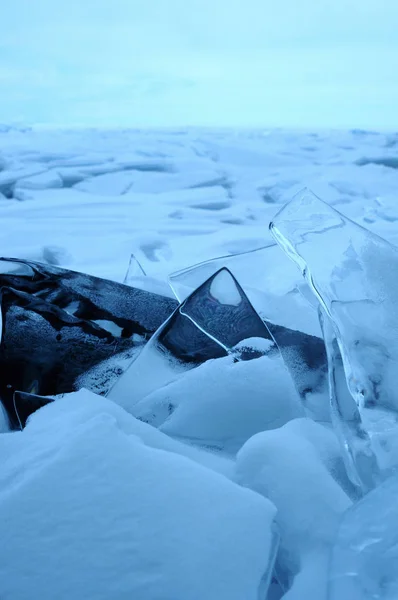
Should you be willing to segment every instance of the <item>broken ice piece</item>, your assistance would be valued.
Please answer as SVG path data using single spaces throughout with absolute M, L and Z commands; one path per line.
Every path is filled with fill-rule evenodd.
M 309 192 L 296 197 L 277 214 L 270 226 L 275 238 L 288 255 L 298 266 L 332 324 L 343 362 L 348 389 L 357 406 L 363 428 L 371 442 L 372 451 L 377 460 L 376 472 L 370 477 L 378 481 L 378 468 L 382 477 L 386 477 L 398 464 L 398 250 L 383 239 L 351 221 Z M 356 442 L 352 437 L 347 444 L 361 443 L 360 433 Z
M 34 270 L 25 262 L 18 262 L 13 260 L 7 259 L 0 259 L 0 276 L 5 275 L 15 275 L 19 277 L 25 277 L 33 279 L 35 274 Z
M 36 295 L 61 308 L 80 319 L 93 321 L 118 337 L 127 338 L 137 334 L 148 338 L 170 315 L 177 305 L 174 299 L 164 296 L 93 276 L 27 260 L 10 258 L 1 258 L 0 263 L 0 285 Z
M 396 600 L 398 596 L 398 574 L 397 570 L 398 558 L 398 476 L 394 474 L 380 485 L 366 495 L 356 504 L 345 512 L 341 521 L 331 555 L 328 590 L 328 599 L 333 600 Z
M 119 380 L 108 396 L 139 417 L 158 427 L 171 415 L 175 407 L 172 400 L 164 402 L 164 394 L 159 402 L 154 393 L 160 389 L 173 389 L 174 382 L 190 370 L 210 360 L 228 356 L 240 362 L 267 355 L 279 372 L 284 373 L 288 382 L 290 380 L 277 347 L 265 325 L 255 311 L 236 280 L 227 269 L 222 269 L 206 281 L 192 294 L 188 297 L 152 338 L 124 376 Z M 300 404 L 293 402 L 296 412 Z M 267 401 L 266 394 L 263 402 Z
M 239 282 L 253 307 L 260 316 L 276 342 L 303 402 L 311 417 L 324 421 L 329 420 L 326 353 L 316 310 L 308 302 L 305 290 L 306 286 L 296 268 L 285 258 L 276 244 L 272 244 L 248 252 L 216 258 L 174 273 L 169 276 L 169 283 L 179 301 L 183 301 L 190 292 L 221 268 L 227 268 Z
M 227 349 L 214 338 L 210 337 L 202 328 L 197 325 L 184 308 L 187 302 L 194 307 L 195 316 L 200 315 L 200 322 L 206 324 L 209 318 L 214 318 L 214 309 L 217 301 L 211 306 L 207 291 L 211 281 L 205 283 L 192 293 L 190 297 L 182 303 L 152 337 L 143 350 L 124 375 L 109 392 L 108 396 L 129 410 L 144 397 L 153 391 L 166 385 L 177 378 L 186 371 L 210 359 L 228 355 Z M 216 318 L 222 318 L 219 312 Z M 217 277 L 213 276 L 212 281 Z
M 192 321 L 210 337 L 216 340 L 229 352 L 240 342 L 249 338 L 257 338 L 269 340 L 275 345 L 272 336 L 264 323 L 256 312 L 236 279 L 228 269 L 222 268 L 199 287 L 200 294 L 191 294 L 180 306 L 180 313 Z
M 134 342 L 129 339 L 116 338 L 107 331 L 94 324 L 72 316 L 58 307 L 27 293 L 3 287 L 1 291 L 1 319 L 2 323 L 0 353 L 0 398 L 12 423 L 18 423 L 13 399 L 15 391 L 32 393 L 45 396 L 78 390 L 78 379 L 95 366 L 118 354 L 122 356 L 134 350 Z M 108 391 L 105 384 L 102 394 Z
M 15 391 L 13 398 L 15 413 L 17 420 L 11 423 L 12 428 L 17 430 L 18 426 L 21 430 L 25 427 L 28 417 L 41 408 L 54 401 L 54 398 L 47 396 L 41 396 L 25 392 Z
M 146 274 L 141 264 L 135 256 L 134 254 L 131 254 L 128 269 L 125 276 L 124 281 L 123 280 L 124 285 L 130 285 L 131 281 L 138 277 L 145 277 Z
M 169 298 L 169 301 L 172 305 L 174 297 L 166 281 L 156 278 L 147 275 L 141 264 L 134 254 L 131 254 L 129 265 L 123 284 L 131 287 L 137 289 L 151 293 L 151 294 Z
M 277 244 L 273 243 L 247 252 L 215 258 L 173 273 L 169 277 L 169 283 L 177 299 L 180 303 L 196 288 L 222 268 L 227 268 L 239 282 L 252 305 L 261 317 L 267 321 L 314 336 L 322 337 L 316 312 L 303 297 L 301 291 L 303 282 L 299 274 L 292 264 L 287 261 Z M 291 311 L 294 305 L 296 310 Z

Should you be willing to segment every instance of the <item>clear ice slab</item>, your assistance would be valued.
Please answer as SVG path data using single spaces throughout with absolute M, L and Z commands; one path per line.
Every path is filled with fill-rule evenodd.
M 276 342 L 304 405 L 313 418 L 326 421 L 330 419 L 328 402 L 326 353 L 317 314 L 317 305 L 308 301 L 309 293 L 305 283 L 295 267 L 281 252 L 278 244 L 271 244 L 252 251 L 216 258 L 173 273 L 169 277 L 169 283 L 180 303 L 197 287 L 221 268 L 227 268 L 239 282 L 252 305 L 267 327 Z
M 331 385 L 332 402 L 337 409 L 335 413 L 347 459 L 356 469 L 356 482 L 361 481 L 365 490 L 390 474 L 398 464 L 398 250 L 386 241 L 353 222 L 308 191 L 297 196 L 278 213 L 270 225 L 271 232 L 289 257 L 296 263 L 321 306 L 328 333 L 325 338 L 329 346 L 329 358 L 335 356 L 337 346 L 340 353 L 346 386 L 353 401 L 350 408 L 345 385 Z M 350 410 L 357 427 L 347 427 L 345 411 Z M 331 333 L 326 320 L 330 320 Z M 333 337 L 337 341 L 332 349 Z M 372 473 L 368 472 L 371 464 Z
M 264 355 L 275 356 L 276 360 L 280 359 L 279 351 L 268 329 L 254 309 L 237 281 L 227 269 L 223 268 L 214 274 L 185 299 L 172 315 L 157 331 L 124 375 L 109 392 L 108 396 L 134 413 L 134 406 L 156 389 L 167 385 L 185 373 L 209 360 L 231 355 L 236 361 L 253 359 Z M 159 425 L 168 415 L 153 415 L 152 423 Z
M 135 255 L 131 254 L 123 285 L 151 293 L 153 298 L 160 297 L 158 298 L 164 297 L 168 298 L 168 302 L 174 311 L 175 306 L 173 302 L 174 296 L 170 289 L 170 287 L 166 281 L 149 276 L 145 271 L 142 265 Z M 171 309 L 169 315 L 172 311 Z
M 138 278 L 146 277 L 146 273 L 141 264 L 134 254 L 131 253 L 128 267 L 123 283 L 125 285 L 131 285 L 137 277 Z
M 188 268 L 170 274 L 169 283 L 178 301 L 181 302 L 198 287 L 221 268 L 227 268 L 239 282 L 249 300 L 259 315 L 265 320 L 295 331 L 299 331 L 320 338 L 322 335 L 316 313 L 302 294 L 305 285 L 295 267 L 285 258 L 277 244 L 273 243 L 266 246 L 242 253 L 219 257 L 193 265 Z M 296 306 L 296 311 L 292 313 L 291 306 Z
M 328 588 L 328 600 L 396 600 L 398 596 L 398 479 L 395 473 L 344 513 L 331 554 Z

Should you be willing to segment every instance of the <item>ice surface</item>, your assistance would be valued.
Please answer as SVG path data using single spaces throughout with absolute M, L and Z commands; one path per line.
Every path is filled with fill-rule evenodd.
M 266 225 L 285 201 L 306 184 L 346 216 L 398 245 L 396 193 L 398 185 L 398 170 L 381 164 L 356 165 L 365 156 L 390 160 L 396 153 L 396 134 L 362 132 L 262 130 L 233 131 L 208 129 L 171 131 L 93 130 L 46 131 L 35 129 L 25 133 L 10 128 L 0 139 L 0 188 L 8 198 L 1 200 L 1 254 L 54 264 L 122 283 L 131 253 L 135 254 L 147 273 L 146 282 L 164 284 L 168 274 L 218 256 L 240 253 L 267 245 Z M 273 426 L 272 410 L 279 420 L 274 427 L 293 414 L 280 384 L 275 393 L 276 404 L 264 401 L 273 396 L 266 383 L 277 382 L 277 370 L 268 378 L 267 357 L 236 363 L 226 356 L 184 373 L 184 377 L 152 394 L 173 392 L 175 410 L 160 428 L 168 427 L 205 437 L 215 436 L 222 441 L 213 445 L 233 450 L 237 443 L 257 427 Z M 99 397 L 93 397 L 90 418 L 101 412 L 111 413 L 124 432 L 146 438 L 144 443 L 169 452 L 178 452 L 212 468 L 230 473 L 232 461 L 222 461 L 222 452 L 213 455 L 184 444 L 139 421 Z M 320 462 L 333 478 L 354 500 L 356 492 L 347 480 L 331 429 L 313 430 L 300 419 L 292 421 L 286 429 L 285 445 L 298 434 L 314 447 Z M 325 549 L 317 545 L 301 558 L 300 569 L 286 598 L 324 600 L 327 564 Z M 35 427 L 37 437 L 47 439 L 52 429 L 56 437 L 65 425 L 71 431 L 82 429 L 82 395 L 65 398 L 64 411 L 50 405 L 38 411 L 39 419 L 32 418 L 27 429 Z M 101 195 L 69 188 L 81 181 L 135 167 L 153 173 L 134 173 L 136 188 L 123 195 Z M 242 268 L 243 273 L 235 273 L 230 264 L 219 264 L 203 281 L 224 265 L 236 276 L 258 313 L 254 292 L 246 288 L 245 275 L 257 284 L 275 266 L 275 285 L 283 284 L 288 267 L 299 282 L 301 275 L 275 247 L 275 261 L 259 261 L 260 271 Z M 26 203 L 11 199 L 17 179 L 53 170 L 61 176 L 64 189 L 25 190 Z M 269 313 L 285 320 L 282 324 L 286 329 L 304 331 L 310 325 L 302 310 L 288 310 L 282 291 L 269 306 Z M 293 479 L 296 488 L 286 487 L 293 514 L 295 496 L 301 497 L 301 484 L 314 494 L 307 500 L 318 505 L 329 488 L 316 487 L 316 474 L 313 478 Z M 25 515 L 13 521 L 15 544 L 33 527 L 45 522 L 46 503 L 29 524 Z M 19 562 L 17 575 L 29 582 L 29 561 Z M 21 446 L 23 477 L 27 470 L 28 453 Z M 46 459 L 33 459 L 37 472 L 46 468 Z M 316 313 L 311 313 L 315 319 L 313 333 L 320 336 Z M 188 188 L 183 186 L 214 183 L 212 187 Z M 45 252 L 45 248 L 60 247 L 61 253 Z M 15 499 L 20 478 L 13 478 Z M 20 433 L 10 434 L 18 446 Z M 232 433 L 233 443 L 221 438 Z M 87 384 L 94 390 L 95 375 Z M 251 543 L 249 527 L 244 542 Z M 296 455 L 291 459 L 294 466 L 300 457 Z M 106 514 L 117 498 L 103 510 Z M 69 530 L 80 539 L 81 532 Z M 276 584 L 272 590 L 281 598 Z M 284 385 L 288 379 L 280 373 Z M 198 410 L 198 420 L 191 419 Z M 52 414 L 48 422 L 43 415 Z M 58 547 L 50 560 L 55 560 Z M 31 599 L 31 586 L 26 596 Z M 263 554 L 261 547 L 255 557 Z
M 398 550 L 397 540 L 398 508 L 397 502 L 398 490 L 398 480 L 395 474 L 369 493 L 358 503 L 344 514 L 339 527 L 337 537 L 333 547 L 329 573 L 329 591 L 328 600 L 395 600 L 398 596 L 398 576 L 397 572 Z
M 221 598 L 258 600 L 268 562 L 272 545 L 272 524 L 276 509 L 269 501 L 236 485 L 223 476 L 177 454 L 146 445 L 137 435 L 126 434 L 113 415 L 114 407 L 103 400 L 97 411 L 87 417 L 84 402 L 79 401 L 82 412 L 77 426 L 68 426 L 68 410 L 71 403 L 64 399 L 42 409 L 34 415 L 24 432 L 0 437 L 2 460 L 0 504 L 1 520 L 0 595 L 18 600 L 24 600 L 34 594 L 43 599 L 95 598 L 99 600 L 112 598 L 150 600 L 161 597 L 176 600 L 217 600 Z M 58 421 L 64 426 L 57 430 Z
M 297 263 L 332 324 L 341 354 L 349 392 L 355 401 L 358 411 L 356 419 L 361 421 L 362 427 L 370 439 L 371 446 L 376 460 L 371 462 L 373 469 L 370 479 L 377 480 L 379 470 L 385 475 L 398 465 L 397 427 L 398 401 L 396 391 L 398 383 L 397 363 L 398 352 L 398 249 L 386 241 L 354 223 L 310 193 L 305 193 L 294 199 L 276 216 L 271 225 L 275 237 L 288 255 Z M 364 442 L 358 426 L 357 434 L 347 441 L 349 445 Z M 341 409 L 342 404 L 347 404 L 347 398 L 343 391 L 344 399 L 337 397 L 336 401 Z M 357 456 L 352 452 L 358 471 L 362 470 Z M 335 392 L 338 396 L 342 386 L 336 385 Z

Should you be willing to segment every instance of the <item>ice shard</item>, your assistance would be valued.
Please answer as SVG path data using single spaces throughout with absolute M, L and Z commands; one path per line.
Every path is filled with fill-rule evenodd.
M 348 390 L 354 401 L 358 412 L 355 418 L 361 420 L 357 433 L 351 427 L 347 442 L 352 458 L 358 455 L 353 445 L 363 446 L 363 435 L 370 439 L 371 453 L 366 453 L 374 471 L 365 478 L 375 482 L 389 474 L 398 464 L 398 250 L 386 241 L 353 222 L 309 192 L 297 196 L 278 213 L 270 225 L 271 231 L 279 244 L 300 269 L 327 317 L 331 322 L 340 352 Z M 340 408 L 347 403 L 345 394 L 341 392 L 341 386 L 335 386 L 336 403 Z M 363 480 L 361 463 L 355 458 L 359 478 Z
M 155 304 L 160 301 L 160 297 L 164 297 L 169 299 L 168 302 L 174 309 L 177 306 L 173 304 L 174 295 L 170 290 L 170 286 L 163 280 L 149 276 L 147 274 L 139 261 L 134 254 L 131 254 L 128 268 L 124 279 L 123 284 L 132 288 L 147 292 L 151 294 L 153 299 L 151 303 Z M 172 310 L 168 313 L 171 314 Z
M 331 555 L 328 588 L 328 600 L 396 600 L 398 596 L 398 573 L 397 569 L 398 559 L 398 476 L 394 474 L 365 496 L 356 504 L 345 512 L 341 521 Z
M 136 404 L 153 391 L 170 383 L 187 371 L 207 361 L 232 354 L 236 360 L 246 360 L 266 353 L 278 355 L 278 350 L 267 328 L 254 309 L 236 280 L 227 269 L 222 269 L 213 275 L 186 298 L 167 321 L 160 327 L 128 370 L 110 391 L 109 397 L 133 412 Z M 267 342 L 261 345 L 261 340 Z
M 130 285 L 132 281 L 133 281 L 137 278 L 145 277 L 146 275 L 145 271 L 142 266 L 138 259 L 136 258 L 134 254 L 131 254 L 129 264 L 123 283 L 126 285 Z
M 5 286 L 35 295 L 61 308 L 80 319 L 94 321 L 101 326 L 110 330 L 113 335 L 124 338 L 140 335 L 148 339 L 170 315 L 178 304 L 174 299 L 155 293 L 85 274 L 21 259 L 9 258 L 0 258 L 0 287 Z
M 307 287 L 294 265 L 287 261 L 276 244 L 271 244 L 248 252 L 221 257 L 195 265 L 189 268 L 173 273 L 169 277 L 169 282 L 178 300 L 182 302 L 188 294 L 221 268 L 227 268 L 239 282 L 253 307 L 263 320 L 278 346 L 304 404 L 310 412 L 311 416 L 323 420 L 329 420 L 329 410 L 327 400 L 327 364 L 324 344 L 317 314 L 317 307 L 312 306 L 308 301 Z
M 210 337 L 216 340 L 230 353 L 236 345 L 245 340 L 252 338 L 261 338 L 269 340 L 275 345 L 271 334 L 251 304 L 237 280 L 228 269 L 222 268 L 199 287 L 200 293 L 190 295 L 181 305 L 179 309 L 181 314 L 185 316 Z
M 123 369 L 117 364 L 108 365 L 117 357 L 121 360 L 132 359 L 136 350 L 136 344 L 132 339 L 116 338 L 109 332 L 95 324 L 73 316 L 56 306 L 36 296 L 20 291 L 3 287 L 1 291 L 1 319 L 2 325 L 0 349 L 0 397 L 11 421 L 14 425 L 18 423 L 13 398 L 16 391 L 48 396 L 74 391 L 82 386 L 81 381 L 90 370 L 96 368 L 102 388 L 87 386 L 99 393 L 105 393 Z
M 252 305 L 262 318 L 272 323 L 276 323 L 289 329 L 295 330 L 315 336 L 321 337 L 321 332 L 316 312 L 303 297 L 300 288 L 304 286 L 302 279 L 293 265 L 286 261 L 277 244 L 273 243 L 266 246 L 242 253 L 224 256 L 203 262 L 173 273 L 169 277 L 169 282 L 177 299 L 180 303 L 195 289 L 221 268 L 227 268 L 239 282 Z M 294 315 L 291 310 L 293 304 L 297 308 Z

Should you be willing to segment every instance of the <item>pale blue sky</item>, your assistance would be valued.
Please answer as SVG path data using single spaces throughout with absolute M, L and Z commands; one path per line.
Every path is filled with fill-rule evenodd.
M 180 126 L 185 125 L 226 126 L 273 126 L 398 128 L 398 0 L 65 0 L 0 0 L 0 122 L 26 122 L 68 125 Z

